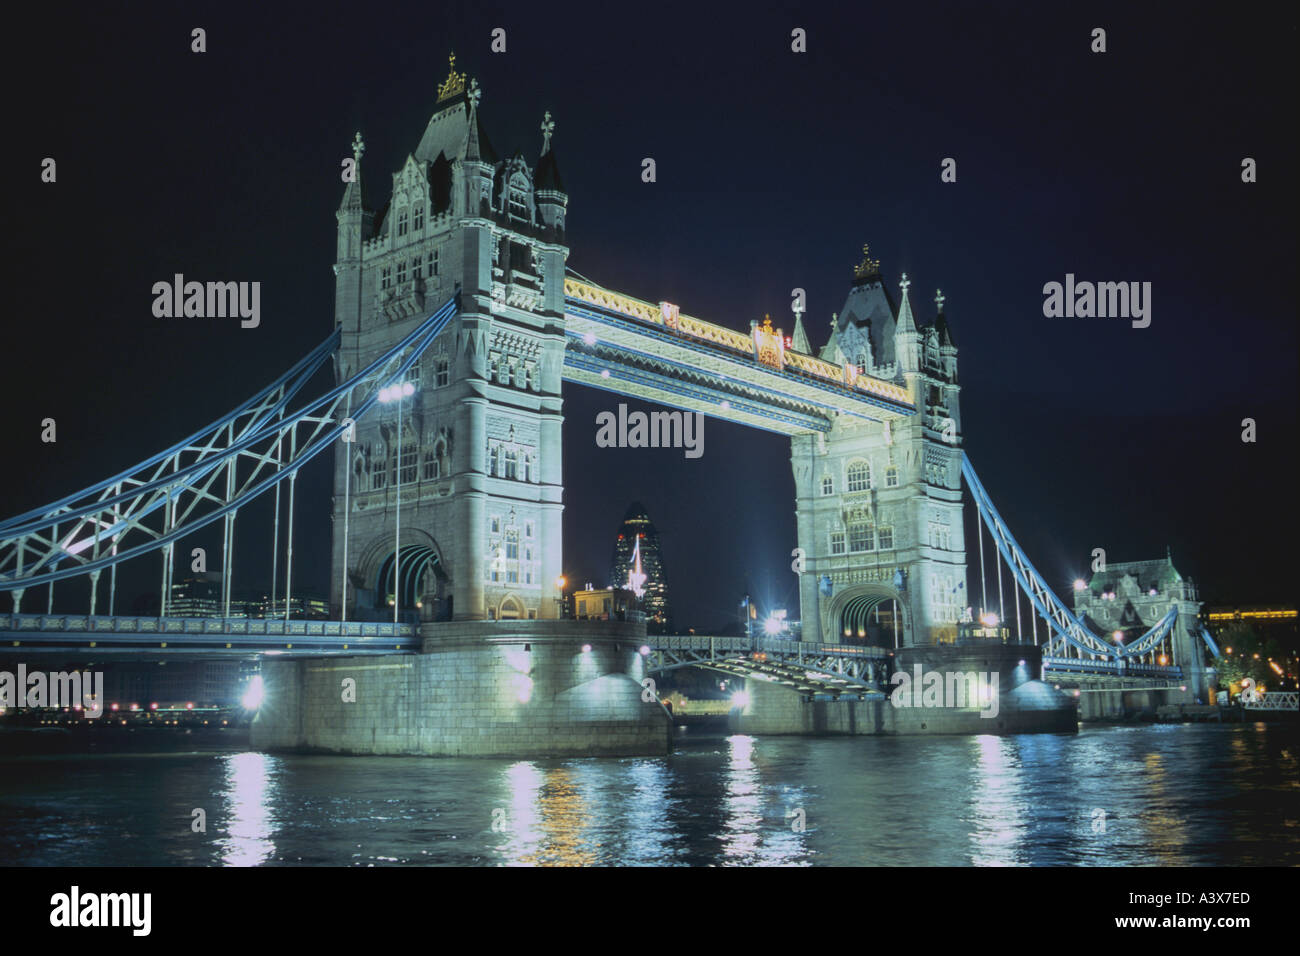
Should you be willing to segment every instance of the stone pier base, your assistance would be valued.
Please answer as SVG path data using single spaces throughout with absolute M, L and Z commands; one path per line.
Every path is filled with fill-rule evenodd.
M 662 755 L 671 751 L 672 726 L 669 714 L 658 701 L 642 701 L 643 623 L 550 621 L 455 622 L 422 626 L 423 650 L 421 654 L 264 661 L 264 703 L 251 728 L 251 745 L 258 750 L 360 754 L 451 756 L 553 756 Z M 355 687 L 354 700 L 348 701 L 349 687 Z
M 1076 732 L 1079 718 L 1075 699 L 1031 676 L 1039 672 L 1039 649 L 1031 645 L 988 644 L 928 645 L 900 649 L 896 655 L 895 672 L 908 674 L 910 686 L 920 690 L 927 672 L 937 672 L 945 678 L 952 673 L 981 673 L 997 683 L 996 707 L 991 700 L 978 702 L 946 700 L 944 706 L 923 706 L 921 695 L 899 695 L 905 706 L 898 706 L 888 697 L 876 701 L 816 700 L 782 686 L 755 679 L 747 680 L 748 706 L 732 713 L 731 728 L 737 732 L 757 734 L 857 735 L 886 734 L 911 735 L 936 734 L 968 735 Z M 901 682 L 881 689 L 888 695 L 901 686 Z M 920 686 L 916 680 L 918 664 L 922 678 Z

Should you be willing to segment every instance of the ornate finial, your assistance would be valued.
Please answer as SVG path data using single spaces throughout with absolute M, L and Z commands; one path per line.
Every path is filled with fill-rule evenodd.
M 437 101 L 440 102 L 465 91 L 466 85 L 466 77 L 464 73 L 457 74 L 455 70 L 455 56 L 454 52 L 449 55 L 450 72 L 448 78 L 439 86 Z
M 355 135 L 352 147 L 355 163 L 359 164 L 362 155 L 365 149 L 365 145 L 359 130 Z
M 829 321 L 833 329 L 837 324 L 838 318 L 838 314 L 835 312 L 832 313 L 832 319 Z
M 859 279 L 864 278 L 874 277 L 879 275 L 879 260 L 872 260 L 869 255 L 869 245 L 864 245 L 863 248 L 864 261 L 854 269 L 854 276 Z
M 541 153 L 543 156 L 550 148 L 550 142 L 555 126 L 554 122 L 549 111 L 546 111 L 540 128 L 543 135 L 543 145 Z
M 945 298 L 940 289 L 936 289 L 935 301 L 938 311 L 942 312 L 943 308 L 943 303 L 945 302 Z
M 471 107 L 476 109 L 481 98 L 481 89 L 476 79 L 469 80 L 469 91 L 467 95 L 467 99 Z
M 911 283 L 905 272 L 901 275 L 900 287 L 905 295 Z
M 772 333 L 772 325 L 771 321 L 770 314 L 765 314 L 763 325 L 763 331 L 768 333 Z

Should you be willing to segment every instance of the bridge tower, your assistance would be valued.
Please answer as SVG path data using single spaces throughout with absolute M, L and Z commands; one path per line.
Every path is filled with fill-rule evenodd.
M 408 398 L 377 406 L 356 425 L 354 441 L 335 450 L 331 605 L 341 607 L 346 563 L 348 618 L 392 619 L 392 600 L 425 620 L 558 618 L 561 559 L 561 374 L 564 346 L 565 194 L 551 141 L 554 124 L 546 113 L 539 159 L 531 165 L 519 151 L 507 159 L 496 155 L 482 126 L 478 83 L 455 70 L 455 56 L 421 140 L 392 177 L 391 198 L 372 213 L 360 171 L 361 137 L 353 144 L 358 177 L 347 185 L 337 214 L 336 319 L 343 336 L 335 373 L 340 382 L 375 359 L 458 293 L 460 312 L 406 378 L 416 389 Z M 400 467 L 400 546 L 396 539 Z
M 897 306 L 885 286 L 878 263 L 868 257 L 854 271 L 854 280 L 842 310 L 833 320 L 831 338 L 820 354 L 824 360 L 848 366 L 849 375 L 864 373 L 906 385 L 918 412 L 910 417 L 872 422 L 836 417 L 829 432 L 792 437 L 792 465 L 795 473 L 798 540 L 806 558 L 800 597 L 805 640 L 836 642 L 866 638 L 879 611 L 901 609 L 897 638 L 900 646 L 955 640 L 957 623 L 968 605 L 960 462 L 961 427 L 956 349 L 943 312 L 943 295 L 936 295 L 937 315 L 933 325 L 919 327 L 913 315 L 905 274 Z M 879 635 L 880 642 L 893 646 L 895 621 L 890 621 Z
M 1074 592 L 1074 614 L 1095 634 L 1110 635 L 1121 632 L 1130 640 L 1157 624 L 1173 606 L 1177 607 L 1178 617 L 1169 635 L 1160 646 L 1141 656 L 1139 663 L 1158 665 L 1172 664 L 1181 667 L 1189 694 L 1209 703 L 1209 691 L 1199 619 L 1201 604 L 1194 581 L 1178 572 L 1167 549 L 1166 559 L 1111 563 L 1095 573 L 1085 585 Z

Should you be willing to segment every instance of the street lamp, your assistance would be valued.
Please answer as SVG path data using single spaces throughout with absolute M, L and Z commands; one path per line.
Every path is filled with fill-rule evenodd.
M 379 402 L 386 404 L 397 403 L 397 413 L 396 500 L 395 545 L 393 569 L 394 585 L 394 623 L 399 624 L 400 606 L 400 529 L 401 483 L 404 452 L 402 441 L 402 403 L 404 399 L 413 395 L 416 387 L 410 382 L 401 382 L 379 390 Z

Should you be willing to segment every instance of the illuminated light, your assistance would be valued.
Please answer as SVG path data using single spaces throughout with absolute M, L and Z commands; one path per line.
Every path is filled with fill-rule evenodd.
M 1019 661 L 1019 666 L 1023 667 L 1027 663 L 1023 659 Z
M 1157 591 L 1154 587 L 1149 590 L 1149 596 L 1153 596 L 1153 597 L 1157 595 Z
M 192 702 L 186 704 L 186 709 L 188 710 L 192 710 L 194 706 Z
M 378 395 L 378 400 L 382 403 L 388 403 L 390 400 L 390 390 L 388 387 L 380 388 Z
M 601 371 L 601 377 L 607 380 L 610 376 L 610 371 L 606 369 Z
M 1159 663 L 1162 667 L 1167 664 L 1167 658 L 1164 654 L 1159 657 Z
M 991 612 L 990 612 L 982 615 L 980 619 L 983 624 L 988 627 L 996 627 L 999 623 L 999 616 Z
M 721 409 L 730 409 L 730 404 L 728 400 L 723 400 L 720 404 Z
M 241 701 L 244 708 L 248 710 L 255 710 L 259 709 L 264 699 L 264 686 L 262 676 L 254 675 L 249 681 L 248 687 Z
M 1073 696 L 1078 697 L 1080 696 L 1080 692 L 1077 688 L 1073 693 Z
M 731 705 L 736 708 L 744 708 L 748 706 L 750 702 L 750 697 L 747 691 L 743 690 L 738 690 L 731 695 Z
M 415 389 L 413 384 L 409 382 L 404 382 L 401 387 L 401 395 L 404 397 L 408 397 L 414 394 Z
M 556 587 L 562 591 L 567 585 L 567 579 L 563 576 L 559 576 L 556 580 Z
M 771 615 L 765 619 L 763 627 L 766 634 L 771 635 L 779 634 L 784 628 L 784 623 L 778 616 Z
M 133 712 L 139 710 L 139 705 L 133 702 L 130 706 L 130 710 Z
M 1073 583 L 1073 587 L 1075 591 L 1080 591 L 1085 590 L 1086 586 L 1085 582 L 1081 579 L 1076 579 Z
M 639 653 L 643 656 L 648 656 L 651 652 L 651 648 L 647 645 L 642 645 L 639 650 Z
M 1234 650 L 1230 647 L 1226 647 L 1226 653 L 1231 654 Z
M 1115 630 L 1112 636 L 1115 641 L 1121 641 L 1125 638 L 1122 630 Z
M 155 711 L 157 710 L 159 705 L 155 702 L 150 704 L 150 709 Z
M 584 343 L 588 346 L 594 346 L 597 342 L 597 337 L 592 333 L 586 333 L 583 337 Z
M 588 653 L 592 651 L 592 646 L 589 644 L 584 644 L 582 648 L 583 653 Z

